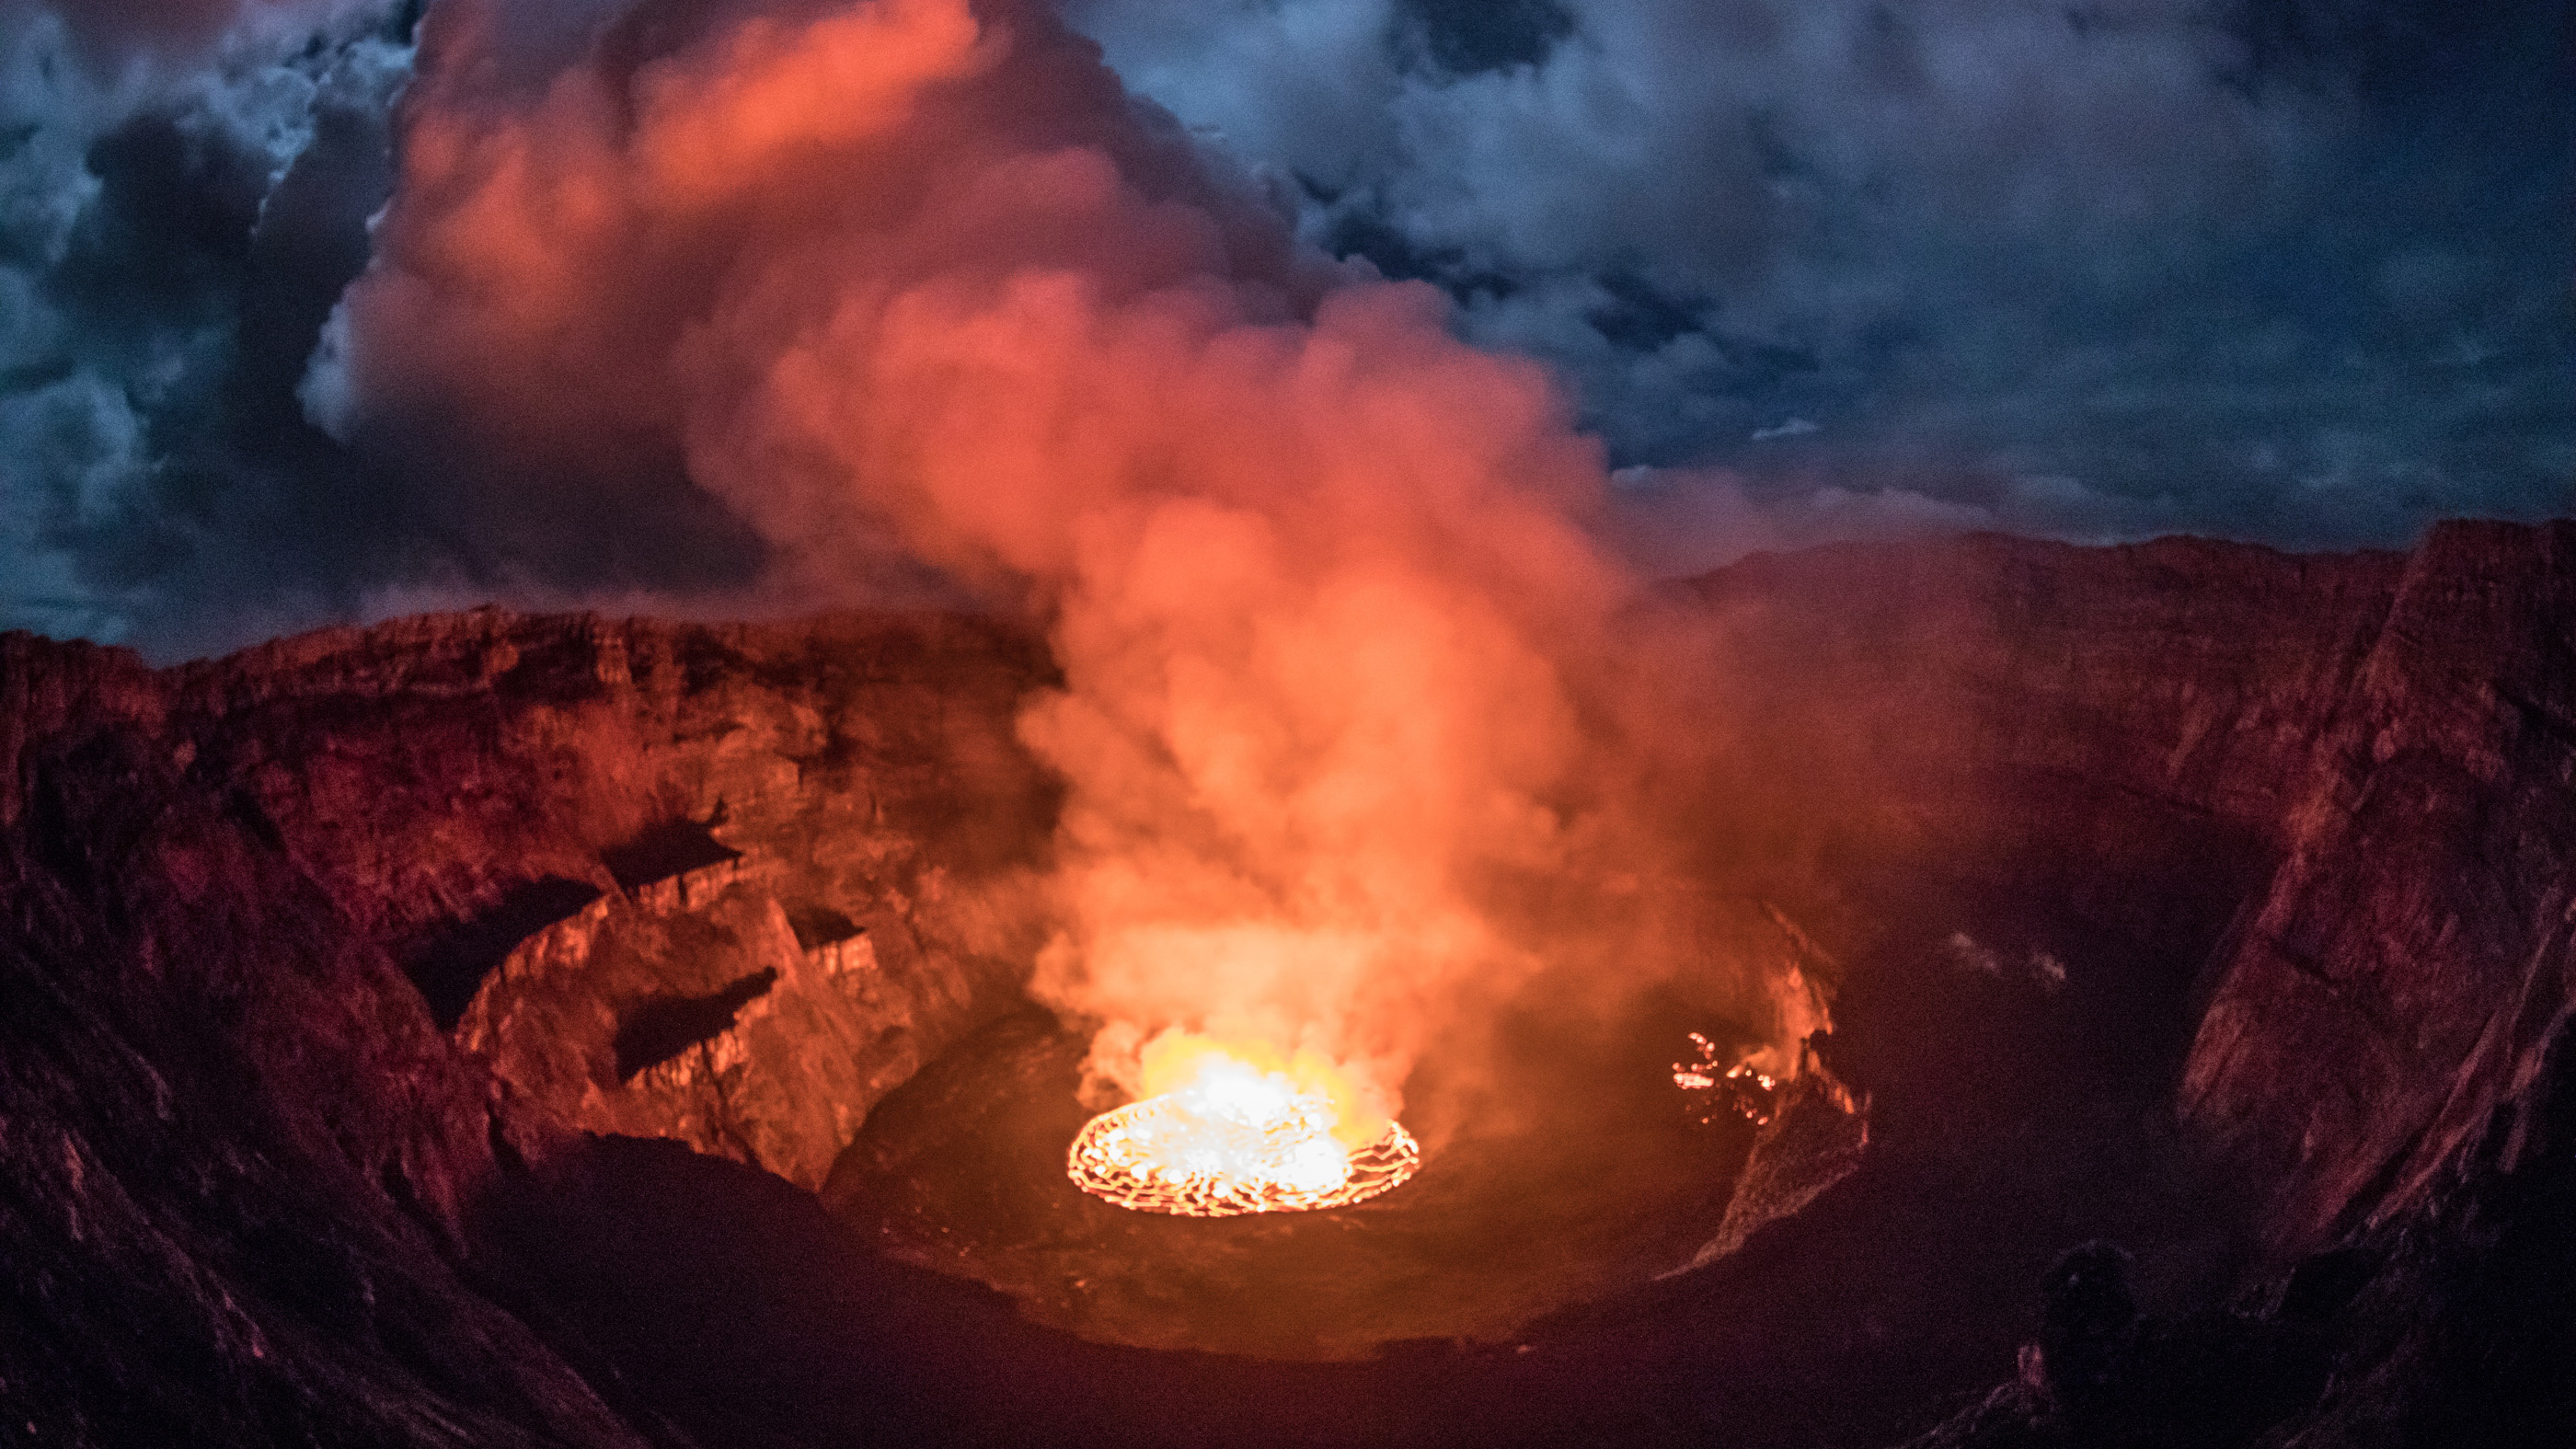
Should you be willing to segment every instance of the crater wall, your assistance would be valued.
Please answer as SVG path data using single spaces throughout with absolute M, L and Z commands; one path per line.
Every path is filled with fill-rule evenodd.
M 115 649 L 0 637 L 0 1389 L 10 1416 L 80 1442 L 685 1443 L 694 1431 L 478 1247 L 477 1204 L 591 1132 L 665 1137 L 812 1186 L 876 1100 L 961 1035 L 1012 1007 L 1042 923 L 1036 895 L 1056 790 L 1013 741 L 1016 705 L 1051 669 L 1032 634 L 982 621 L 919 615 L 719 627 L 476 611 L 314 635 L 162 671 Z M 1850 961 L 1911 890 L 1958 902 L 2044 899 L 2164 975 L 2102 990 L 2170 1058 L 2164 1079 L 2194 1147 L 2233 1164 L 2270 1251 L 2285 1258 L 2424 1206 L 2464 1154 L 2511 1169 L 2521 1104 L 2569 1013 L 2576 752 L 2576 526 L 2446 525 L 2412 553 L 2308 557 L 2190 539 L 2103 550 L 1986 537 L 1759 557 L 1668 590 L 1636 618 L 1640 668 L 1664 668 L 1698 724 L 1651 747 L 1708 876 L 1776 904 Z M 1958 963 L 2045 974 L 2041 951 L 1962 935 Z

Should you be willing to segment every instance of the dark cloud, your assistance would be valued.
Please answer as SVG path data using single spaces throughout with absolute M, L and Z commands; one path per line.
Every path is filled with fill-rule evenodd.
M 2576 503 L 2575 94 L 2567 8 L 2521 0 L 2438 7 L 2373 0 L 2115 0 L 2052 6 L 2009 0 L 1566 0 L 1554 41 L 1522 62 L 1461 75 L 1343 38 L 1418 23 L 1417 7 L 1380 0 L 1241 0 L 1179 29 L 1160 0 L 1085 0 L 1074 11 L 1150 92 L 1248 157 L 1304 178 L 1316 243 L 1450 290 L 1469 336 L 1556 362 L 1623 464 L 1718 471 L 1764 506 L 1877 489 L 1953 502 L 1983 523 L 2099 538 L 2189 528 L 2305 545 L 2400 543 L 2441 514 L 2547 515 Z
M 390 102 L 407 64 L 408 18 L 401 6 L 314 5 L 75 8 L 65 17 L 19 9 L 4 18 L 16 57 L 1 97 L 23 140 L 8 158 L 3 285 L 12 302 L 0 338 L 10 385 L 0 396 L 0 432 L 9 442 L 0 506 L 11 526 L 0 548 L 0 606 L 11 622 L 111 637 L 142 635 L 170 650 L 222 643 L 279 622 L 346 614 L 401 548 L 400 505 L 304 417 L 295 393 L 325 317 L 367 258 L 367 221 L 389 191 Z M 82 49 L 125 38 L 205 49 L 202 59 L 172 69 L 167 55 L 137 59 L 140 71 L 82 64 Z
M 1396 0 L 1390 39 L 1399 63 L 1428 68 L 1441 75 L 1464 76 L 1544 63 L 1556 45 L 1574 32 L 1574 17 L 1555 0 Z
M 63 16 L 78 41 L 94 55 L 108 56 L 136 47 L 187 49 L 200 48 L 229 31 L 240 18 L 247 0 L 54 0 L 48 7 Z
M 186 61 L 229 43 L 252 51 L 327 31 L 336 23 L 359 11 L 408 10 L 409 16 L 395 22 L 407 29 L 424 0 L 155 0 L 0 0 L 0 24 L 15 25 L 35 16 L 58 19 L 75 54 L 94 66 L 111 69 L 137 60 Z
M 0 624 L 138 642 L 165 656 L 223 648 L 270 632 L 408 607 L 486 599 L 671 596 L 741 587 L 759 573 L 763 549 L 753 533 L 689 482 L 674 440 L 600 438 L 580 457 L 492 458 L 425 426 L 349 446 L 308 417 L 312 362 L 340 296 L 371 258 L 370 221 L 392 194 L 394 98 L 409 76 L 418 4 L 279 4 L 121 15 L 74 11 L 81 34 L 29 10 L 9 17 L 25 47 L 1 101 L 16 120 L 0 249 L 10 306 L 0 331 Z M 187 65 L 138 49 L 132 70 L 86 63 L 112 39 L 177 43 L 184 31 L 204 54 Z M 645 44 L 685 6 L 639 9 L 603 43 Z

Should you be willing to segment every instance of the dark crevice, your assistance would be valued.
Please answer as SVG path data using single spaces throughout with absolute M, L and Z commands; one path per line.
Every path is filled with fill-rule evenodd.
M 2280 1318 L 2293 1322 L 2324 1323 L 2343 1313 L 2380 1273 L 2385 1264 L 2381 1253 L 2365 1247 L 2344 1247 L 2315 1254 L 2296 1265 L 2287 1278 L 2277 1313 Z
M 673 820 L 652 826 L 624 844 L 603 852 L 602 860 L 621 889 L 631 893 L 653 883 L 740 858 L 741 854 L 713 838 L 712 829 L 725 821 L 721 806 L 707 821 Z
M 379 1187 L 401 1215 L 421 1230 L 442 1258 L 454 1263 L 463 1253 L 450 1224 L 421 1198 L 403 1164 L 397 1160 L 387 1160 L 380 1165 L 377 1175 Z
M 506 1174 L 524 1176 L 530 1169 L 525 1156 L 511 1140 L 498 1112 L 487 1111 L 487 1139 L 496 1164 Z
M 425 999 L 434 1021 L 443 1032 L 453 1030 L 487 977 L 518 945 L 538 932 L 581 911 L 603 893 L 593 883 L 550 876 L 512 888 L 492 910 L 457 925 L 435 939 L 406 966 L 406 973 Z
M 738 979 L 714 995 L 698 997 L 663 997 L 642 1004 L 622 1023 L 614 1039 L 617 1074 L 621 1083 L 729 1030 L 743 1007 L 774 989 L 779 973 L 775 968 L 767 968 Z
M 807 904 L 788 908 L 788 921 L 801 950 L 809 952 L 853 939 L 864 933 L 864 929 L 845 914 L 827 906 Z
M 285 837 L 270 815 L 247 789 L 237 788 L 226 797 L 224 813 L 267 849 L 282 854 L 286 853 L 288 848 Z

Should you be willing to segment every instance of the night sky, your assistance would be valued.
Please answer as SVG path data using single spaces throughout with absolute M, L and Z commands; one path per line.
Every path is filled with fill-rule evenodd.
M 2576 504 L 2576 63 L 2560 0 L 2076 0 L 1065 0 L 1065 21 L 1098 42 L 1153 126 L 1183 134 L 1318 252 L 1445 291 L 1459 336 L 1548 362 L 1605 448 L 1649 568 L 1698 567 L 1755 546 L 1981 527 L 2100 542 L 2190 531 L 2309 549 L 2405 545 L 2437 517 L 2556 517 Z M 161 659 L 231 647 L 291 628 L 481 601 L 713 611 L 755 596 L 769 544 L 669 460 L 638 454 L 613 494 L 522 489 L 490 454 L 338 425 L 328 327 L 394 187 L 395 108 L 414 65 L 418 0 L 0 0 L 0 626 L 137 643 Z M 528 0 L 531 48 L 574 46 L 623 17 L 625 37 L 685 32 L 744 2 Z

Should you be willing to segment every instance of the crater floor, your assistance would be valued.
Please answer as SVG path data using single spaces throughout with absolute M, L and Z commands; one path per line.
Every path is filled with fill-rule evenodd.
M 1604 1055 L 1590 1073 L 1552 1079 L 1489 1105 L 1497 1125 L 1480 1129 L 1472 1121 L 1428 1138 L 1422 1170 L 1398 1190 L 1349 1208 L 1207 1220 L 1134 1212 L 1084 1195 L 1065 1174 L 1065 1148 L 1091 1112 L 1075 1097 L 1085 1040 L 1033 1008 L 962 1041 L 879 1107 L 826 1186 L 826 1204 L 877 1247 L 907 1261 L 983 1282 L 1016 1298 L 1031 1319 L 1101 1342 L 1284 1359 L 1355 1359 L 1395 1341 L 1446 1338 L 1499 1343 L 1541 1315 L 1633 1285 L 1686 1263 L 1715 1230 L 1754 1137 L 1748 1123 L 1695 1124 L 1656 1067 L 1654 1043 Z

